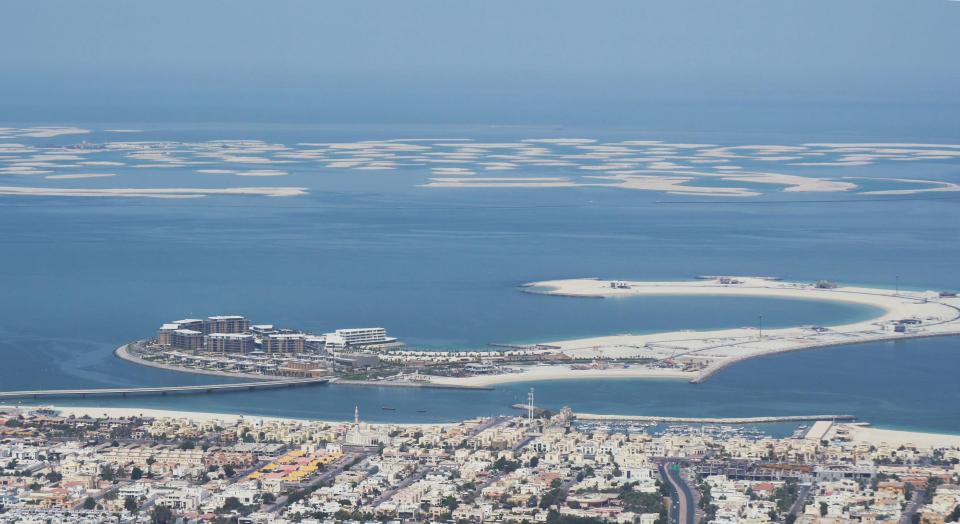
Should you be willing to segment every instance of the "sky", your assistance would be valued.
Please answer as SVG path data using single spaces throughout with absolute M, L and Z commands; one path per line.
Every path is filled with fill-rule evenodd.
M 887 123 L 908 118 L 949 127 L 960 113 L 960 30 L 960 2 L 945 0 L 634 0 L 623 1 L 513 0 L 188 1 L 136 2 L 121 0 L 7 0 L 0 4 L 0 109 L 7 119 L 107 118 L 316 119 L 335 121 L 557 122 L 580 121 L 635 123 L 651 115 L 667 119 L 672 109 L 692 122 L 705 110 L 718 121 L 740 114 L 767 115 L 768 119 L 822 115 L 836 121 L 873 115 L 880 106 Z

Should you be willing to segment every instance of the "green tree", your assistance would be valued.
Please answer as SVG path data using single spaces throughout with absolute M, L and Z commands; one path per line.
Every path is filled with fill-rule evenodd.
M 45 475 L 46 480 L 52 483 L 56 483 L 62 481 L 62 476 L 59 472 L 51 471 Z
M 130 476 L 131 480 L 137 480 L 141 479 L 143 475 L 143 471 L 138 467 L 134 466 L 132 470 Z
M 227 512 L 238 511 L 242 509 L 243 505 L 237 497 L 227 497 L 224 501 L 223 506 L 219 509 L 223 512 Z
M 100 477 L 102 480 L 113 481 L 115 478 L 115 472 L 112 466 L 108 465 L 104 465 L 101 469 L 100 473 Z
M 139 509 L 139 506 L 136 500 L 133 496 L 127 496 L 124 500 L 124 509 L 132 513 L 138 513 Z
M 83 508 L 87 510 L 91 510 L 95 509 L 96 505 L 96 501 L 91 497 L 87 496 L 89 497 L 86 497 L 83 504 Z
M 820 502 L 819 507 L 820 515 L 824 517 L 828 514 L 828 508 L 829 510 L 827 503 L 823 502 Z
M 151 524 L 170 524 L 174 522 L 174 516 L 172 510 L 166 506 L 156 505 L 151 512 L 150 520 Z

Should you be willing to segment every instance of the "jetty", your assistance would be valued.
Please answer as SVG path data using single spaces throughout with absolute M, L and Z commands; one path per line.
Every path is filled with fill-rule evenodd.
M 636 415 L 596 414 L 572 413 L 575 419 L 581 421 L 612 421 L 635 422 L 673 423 L 739 424 L 773 423 L 782 422 L 829 421 L 854 421 L 856 416 L 844 414 L 834 415 L 804 415 L 782 416 L 706 418 L 702 417 L 680 417 Z
M 73 398 L 82 398 L 98 396 L 119 396 L 123 397 L 137 395 L 200 394 L 205 394 L 219 392 L 246 391 L 281 388 L 324 385 L 329 382 L 330 378 L 297 378 L 291 379 L 250 382 L 181 386 L 115 388 L 81 389 L 28 390 L 20 391 L 0 391 L 0 400 L 7 399 Z

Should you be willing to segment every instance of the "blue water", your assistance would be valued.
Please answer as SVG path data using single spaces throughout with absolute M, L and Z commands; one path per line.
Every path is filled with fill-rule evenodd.
M 828 279 L 857 284 L 891 286 L 897 274 L 905 287 L 959 290 L 960 208 L 950 196 L 851 201 L 844 195 L 771 195 L 748 201 L 715 201 L 600 188 L 514 190 L 423 189 L 421 172 L 318 171 L 292 174 L 281 185 L 307 185 L 312 194 L 296 198 L 218 197 L 187 201 L 0 197 L 0 358 L 0 390 L 203 383 L 221 380 L 138 367 L 115 359 L 110 352 L 125 341 L 150 336 L 159 324 L 172 318 L 238 312 L 259 321 L 323 332 L 336 327 L 380 325 L 417 347 L 482 347 L 489 343 L 530 342 L 613 333 L 751 326 L 762 313 L 765 325 L 834 324 L 867 317 L 873 312 L 860 306 L 777 299 L 700 297 L 599 300 L 539 296 L 518 292 L 519 284 L 538 280 L 587 276 L 647 280 L 689 279 L 701 274 L 760 274 L 795 280 Z M 940 339 L 850 347 L 785 355 L 742 363 L 699 386 L 673 381 L 578 381 L 536 385 L 538 402 L 554 408 L 566 404 L 585 411 L 730 416 L 846 411 L 883 426 L 960 432 L 960 394 L 951 373 L 960 363 L 957 340 Z M 487 392 L 390 390 L 337 386 L 295 390 L 169 398 L 101 399 L 89 402 L 324 418 L 348 418 L 356 402 L 371 420 L 443 420 L 508 411 L 508 405 L 524 397 L 529 385 L 518 383 Z M 413 136 L 473 136 L 485 140 L 555 135 L 550 129 L 337 129 L 208 126 L 152 130 L 146 138 L 210 139 L 253 138 L 285 142 Z M 185 170 L 144 173 L 143 186 L 223 185 Z M 746 141 L 749 137 L 710 136 L 711 142 Z M 6 176 L 2 184 L 41 184 Z M 574 130 L 562 135 L 596 136 L 595 130 Z M 957 177 L 954 168 L 941 166 L 941 178 Z M 118 181 L 96 179 L 98 187 L 118 187 Z M 618 138 L 648 139 L 640 132 Z M 789 141 L 829 139 L 813 135 Z
M 474 416 L 511 413 L 510 405 L 524 402 L 529 388 L 534 387 L 537 404 L 554 409 L 567 405 L 580 412 L 703 417 L 734 417 L 780 415 L 849 414 L 884 427 L 960 433 L 957 422 L 960 417 L 960 384 L 956 379 L 956 368 L 944 364 L 957 363 L 960 341 L 956 337 L 858 345 L 784 354 L 747 361 L 726 369 L 705 383 L 694 385 L 679 380 L 584 380 L 506 384 L 491 391 L 433 390 L 332 385 L 320 387 L 192 396 L 118 398 L 56 401 L 67 405 L 132 406 L 324 419 L 350 419 L 354 405 L 358 405 L 365 419 L 376 421 L 452 421 Z M 397 411 L 383 411 L 386 406 Z

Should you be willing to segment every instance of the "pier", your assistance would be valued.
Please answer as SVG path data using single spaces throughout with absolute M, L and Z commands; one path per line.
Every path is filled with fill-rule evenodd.
M 773 423 L 780 422 L 833 421 L 852 421 L 857 418 L 852 415 L 841 414 L 837 415 L 807 415 L 785 416 L 747 417 L 717 418 L 680 417 L 633 415 L 615 415 L 595 414 L 573 413 L 574 418 L 579 421 L 613 421 L 636 422 L 673 423 L 739 424 Z
M 0 392 L 0 399 L 16 399 L 65 398 L 83 398 L 97 396 L 165 395 L 170 394 L 191 394 L 239 391 L 246 391 L 292 387 L 323 385 L 327 384 L 330 379 L 326 378 L 301 378 L 291 379 L 235 383 L 183 386 L 119 388 L 82 389 L 42 390 L 20 391 L 6 391 Z

